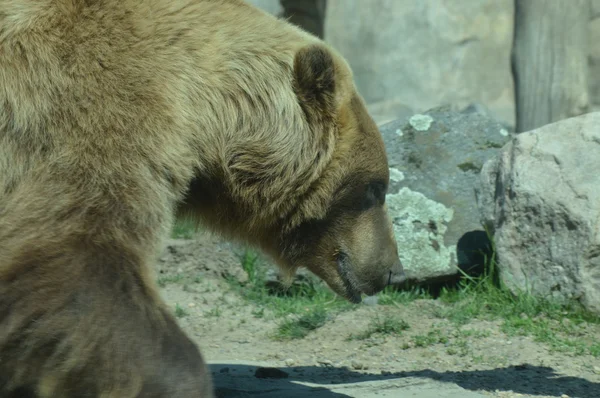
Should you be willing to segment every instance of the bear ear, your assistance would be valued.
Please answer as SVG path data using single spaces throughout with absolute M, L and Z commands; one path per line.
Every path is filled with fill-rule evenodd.
M 333 58 L 329 51 L 325 47 L 318 45 L 309 45 L 299 50 L 295 56 L 294 63 L 294 68 L 295 90 L 301 105 L 309 118 L 320 116 L 332 116 L 335 111 L 335 91 L 336 87 L 335 74 L 335 66 Z

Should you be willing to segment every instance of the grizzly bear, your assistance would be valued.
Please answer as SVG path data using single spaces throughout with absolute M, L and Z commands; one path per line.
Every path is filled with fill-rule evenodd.
M 198 348 L 183 332 L 160 296 L 150 270 L 177 216 L 192 217 L 219 234 L 261 249 L 289 274 L 305 266 L 346 299 L 358 304 L 362 294 L 373 295 L 404 276 L 385 203 L 389 174 L 383 140 L 354 85 L 351 70 L 342 57 L 320 39 L 238 0 L 0 0 L 0 397 L 120 397 L 213 397 L 211 376 Z

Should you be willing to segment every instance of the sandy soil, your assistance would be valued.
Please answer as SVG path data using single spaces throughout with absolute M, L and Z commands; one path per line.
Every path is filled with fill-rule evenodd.
M 163 297 L 180 314 L 179 321 L 186 332 L 196 340 L 208 361 L 265 361 L 301 378 L 305 369 L 323 368 L 323 372 L 330 372 L 328 383 L 343 382 L 354 378 L 417 377 L 454 383 L 465 389 L 493 397 L 600 397 L 600 357 L 550 351 L 549 346 L 525 336 L 508 337 L 500 330 L 501 321 L 474 320 L 460 327 L 435 315 L 445 305 L 435 300 L 419 300 L 406 304 L 395 305 L 361 304 L 354 309 L 337 314 L 322 327 L 300 340 L 278 341 L 271 338 L 280 320 L 263 313 L 259 317 L 257 305 L 242 298 L 224 278 L 243 280 L 246 276 L 232 246 L 208 235 L 201 235 L 191 240 L 171 240 L 156 268 Z M 347 336 L 366 330 L 372 318 L 388 314 L 402 317 L 411 327 L 399 335 L 378 335 L 362 340 L 348 340 Z M 586 339 L 600 342 L 600 325 L 583 325 L 582 333 Z M 444 336 L 424 344 L 416 344 L 417 339 L 427 336 Z

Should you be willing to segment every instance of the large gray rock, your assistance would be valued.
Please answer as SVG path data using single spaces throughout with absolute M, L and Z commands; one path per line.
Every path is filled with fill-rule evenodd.
M 515 116 L 514 94 L 510 63 L 513 34 L 514 0 L 463 0 L 457 1 L 435 0 L 405 1 L 393 0 L 328 0 L 325 22 L 325 39 L 344 55 L 353 69 L 359 91 L 368 103 L 397 99 L 419 112 L 441 105 L 454 104 L 463 107 L 472 102 L 484 103 L 496 118 L 510 126 L 514 126 Z
M 387 205 L 393 221 L 401 259 L 410 280 L 418 282 L 429 282 L 454 276 L 458 273 L 457 265 L 466 270 L 470 270 L 484 261 L 482 253 L 489 249 L 489 240 L 481 225 L 477 211 L 474 189 L 479 182 L 478 174 L 485 161 L 493 157 L 510 138 L 510 134 L 502 125 L 480 112 L 478 106 L 471 106 L 460 113 L 445 107 L 434 109 L 422 115 L 413 115 L 407 119 L 390 122 L 380 127 L 387 149 L 390 168 L 390 187 L 387 199 Z
M 479 208 L 484 222 L 494 232 L 499 271 L 502 280 L 515 293 L 528 291 L 536 295 L 548 296 L 560 299 L 578 299 L 589 309 L 600 315 L 600 113 L 590 113 L 585 115 L 560 121 L 517 136 L 499 155 L 486 163 L 481 173 L 481 184 L 477 191 Z

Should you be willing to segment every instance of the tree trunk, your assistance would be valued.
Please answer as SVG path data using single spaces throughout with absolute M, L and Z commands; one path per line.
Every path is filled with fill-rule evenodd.
M 515 82 L 517 117 L 517 132 L 529 131 L 546 124 L 585 113 L 589 109 L 588 76 L 588 58 L 589 50 L 588 25 L 590 18 L 590 4 L 588 0 L 515 0 L 515 29 L 512 64 Z

